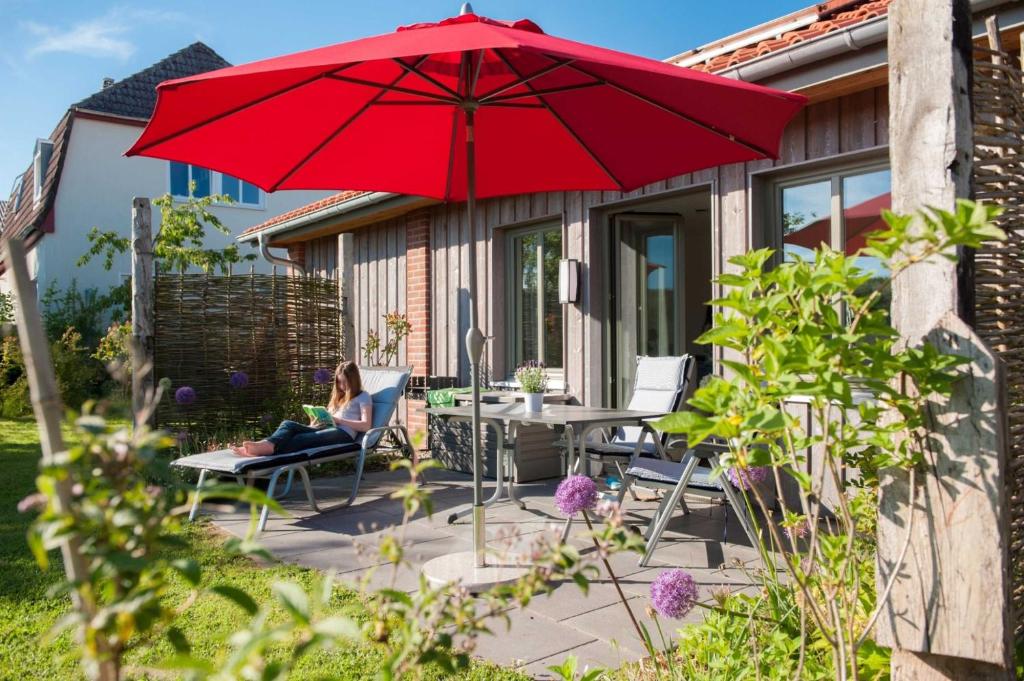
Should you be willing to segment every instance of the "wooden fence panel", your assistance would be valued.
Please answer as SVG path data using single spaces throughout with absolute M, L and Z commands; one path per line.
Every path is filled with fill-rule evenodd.
M 201 445 L 220 436 L 233 437 L 241 431 L 256 433 L 274 425 L 281 417 L 300 418 L 297 407 L 305 402 L 326 404 L 331 384 L 315 385 L 314 372 L 322 367 L 332 372 L 341 355 L 341 312 L 337 279 L 249 273 L 245 275 L 161 274 L 155 280 L 155 378 L 171 380 L 171 394 L 163 399 L 157 411 L 158 427 L 185 434 Z M 196 398 L 193 404 L 178 404 L 173 393 L 184 385 L 193 388 Z M 233 385 L 232 375 L 245 374 L 244 387 L 237 376 Z
M 976 199 L 998 203 L 1005 211 L 996 221 L 1008 234 L 1007 242 L 988 242 L 975 253 L 975 329 L 1003 362 L 1007 389 L 1008 442 L 1007 493 L 1010 515 L 1010 557 L 1014 626 L 1017 637 L 1024 635 L 1024 349 L 1020 341 L 1024 326 L 1024 190 L 1024 77 L 1017 58 L 1005 51 L 979 48 L 974 55 L 973 95 L 975 144 L 973 188 Z

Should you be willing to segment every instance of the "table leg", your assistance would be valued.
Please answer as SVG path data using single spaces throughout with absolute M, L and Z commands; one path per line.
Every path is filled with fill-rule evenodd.
M 483 502 L 483 507 L 489 507 L 506 497 L 510 500 L 518 504 L 520 508 L 525 509 L 525 504 L 516 497 L 513 488 L 514 482 L 510 476 L 506 482 L 504 466 L 507 448 L 515 449 L 516 429 L 514 422 L 509 425 L 508 435 L 506 437 L 504 423 L 494 419 L 482 418 L 481 422 L 491 427 L 495 432 L 497 440 L 496 457 L 496 482 L 494 491 L 490 498 Z M 448 515 L 447 521 L 450 525 L 460 518 L 472 514 L 474 508 L 471 506 Z
M 508 429 L 507 447 L 502 450 L 503 454 L 507 451 L 510 465 L 506 489 L 509 500 L 518 505 L 520 509 L 525 510 L 527 505 L 516 496 L 514 475 L 515 467 L 515 461 L 517 426 L 517 422 L 510 422 Z
M 576 465 L 575 456 L 576 452 L 575 437 L 575 427 L 571 424 L 565 424 L 564 429 L 567 446 L 566 445 L 567 475 L 575 474 Z M 567 539 L 571 530 L 572 518 L 570 515 L 565 521 L 561 537 L 563 544 Z

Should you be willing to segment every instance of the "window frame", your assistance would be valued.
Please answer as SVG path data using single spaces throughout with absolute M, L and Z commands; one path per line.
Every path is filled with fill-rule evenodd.
M 845 232 L 845 225 L 843 213 L 843 180 L 848 177 L 886 170 L 892 171 L 888 159 L 875 159 L 858 162 L 830 165 L 823 168 L 803 169 L 773 177 L 769 180 L 768 201 L 769 218 L 765 223 L 769 231 L 765 236 L 765 244 L 774 250 L 774 264 L 784 262 L 783 201 L 783 191 L 789 188 L 826 181 L 830 181 L 830 220 L 829 241 L 832 248 L 844 250 Z
M 33 200 L 34 204 L 38 204 L 42 197 L 45 180 L 49 167 L 54 145 L 52 141 L 47 139 L 38 139 L 33 156 Z
M 520 280 L 521 264 L 519 250 L 516 246 L 517 240 L 529 235 L 557 231 L 560 236 L 561 249 L 559 259 L 564 258 L 565 248 L 565 226 L 561 220 L 544 220 L 527 225 L 505 230 L 506 248 L 505 260 L 506 314 L 506 328 L 511 329 L 505 353 L 510 376 L 514 374 L 515 368 L 523 361 L 521 348 L 523 339 L 520 332 L 522 327 L 516 321 L 518 312 L 522 309 Z M 558 382 L 564 381 L 566 358 L 565 310 L 563 305 L 561 330 L 562 340 L 562 348 L 561 366 L 557 367 L 546 366 L 549 379 Z M 542 265 L 538 270 L 537 290 L 538 316 L 543 314 L 543 295 L 545 280 Z M 542 358 L 544 354 L 543 320 L 539 318 L 537 327 L 538 331 L 538 355 Z M 543 239 L 539 239 L 537 258 L 543 260 Z
M 266 192 L 257 186 L 250 182 L 257 189 L 259 201 L 255 203 L 249 203 L 238 200 L 231 203 L 216 201 L 212 205 L 235 208 L 240 208 L 252 210 L 264 210 L 266 206 Z M 190 187 L 193 180 L 193 168 L 202 166 L 189 163 L 168 161 L 167 172 L 167 183 L 168 191 L 174 201 L 182 202 L 188 200 L 188 196 L 181 195 L 173 192 L 171 176 L 174 163 L 179 163 L 188 167 L 188 182 Z M 210 169 L 207 169 L 210 174 L 210 195 L 224 195 L 223 186 L 224 173 Z M 234 176 L 229 176 L 239 182 L 239 197 L 243 196 L 243 180 Z

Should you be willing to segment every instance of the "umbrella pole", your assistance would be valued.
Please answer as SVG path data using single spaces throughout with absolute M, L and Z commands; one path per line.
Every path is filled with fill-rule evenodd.
M 471 435 L 473 472 L 473 550 L 476 567 L 484 567 L 486 562 L 485 508 L 482 497 L 482 476 L 483 462 L 480 438 L 480 365 L 485 337 L 478 327 L 477 304 L 476 220 L 475 201 L 476 188 L 474 128 L 475 109 L 467 105 L 465 111 L 466 119 L 467 205 L 469 235 L 469 329 L 466 336 L 466 345 L 471 371 L 472 403 L 472 431 Z M 501 485 L 502 481 L 498 479 L 497 484 Z

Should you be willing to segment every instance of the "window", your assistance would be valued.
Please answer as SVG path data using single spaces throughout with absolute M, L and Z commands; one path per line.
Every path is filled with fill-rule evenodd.
M 38 139 L 33 157 L 33 194 L 34 202 L 38 202 L 42 196 L 42 191 L 48 169 L 53 147 L 53 142 L 47 139 Z
M 869 233 L 886 227 L 880 213 L 891 205 L 891 173 L 887 167 L 873 167 L 795 180 L 777 185 L 776 204 L 777 243 L 781 242 L 783 257 L 787 261 L 798 257 L 810 259 L 813 249 L 824 243 L 851 255 L 864 246 Z M 864 287 L 870 290 L 877 288 L 879 280 L 890 276 L 886 264 L 874 257 L 858 256 L 857 266 L 872 273 L 872 279 Z M 878 304 L 888 307 L 890 298 L 887 290 Z
M 221 193 L 230 197 L 237 203 L 245 205 L 253 205 L 257 206 L 261 204 L 260 189 L 251 183 L 247 182 L 226 174 L 221 174 Z
M 562 225 L 546 225 L 512 233 L 509 247 L 510 296 L 510 327 L 513 331 L 509 365 L 515 367 L 529 360 L 541 361 L 550 369 L 563 368 L 563 311 L 558 299 L 558 270 L 562 252 Z
M 229 195 L 237 205 L 263 208 L 263 192 L 256 186 L 229 175 L 216 172 L 201 167 L 172 161 L 170 165 L 170 191 L 173 197 L 184 198 L 190 196 L 189 188 L 193 182 L 195 186 L 191 194 L 194 198 L 201 198 L 215 194 Z
M 11 212 L 16 212 L 20 209 L 22 198 L 24 173 L 15 178 L 12 188 L 11 194 L 13 203 L 11 207 Z

